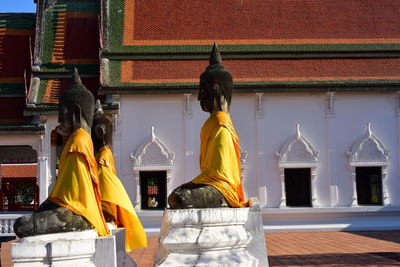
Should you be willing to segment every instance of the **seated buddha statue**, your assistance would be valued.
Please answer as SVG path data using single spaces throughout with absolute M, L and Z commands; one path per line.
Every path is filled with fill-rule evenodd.
M 233 126 L 229 113 L 230 108 L 233 82 L 232 75 L 226 70 L 222 64 L 222 60 L 216 44 L 214 44 L 209 61 L 209 65 L 200 77 L 200 88 L 198 96 L 202 110 L 210 114 L 209 118 L 205 121 L 200 133 L 200 174 L 190 182 L 182 185 L 175 189 L 168 197 L 168 203 L 171 209 L 203 208 L 236 207 L 243 207 L 247 205 L 244 199 L 240 174 L 240 156 L 239 139 Z
M 101 106 L 100 101 L 97 101 L 95 114 L 92 129 L 92 138 L 94 146 L 96 159 L 98 164 L 98 169 L 101 197 L 101 205 L 106 222 L 110 223 L 117 227 L 124 227 L 126 232 L 125 245 L 126 252 L 147 246 L 147 241 L 146 234 L 133 206 L 128 194 L 123 185 L 117 176 L 115 167 L 113 154 L 111 149 L 113 128 L 110 119 L 105 116 Z
M 98 177 L 98 172 L 92 140 L 90 135 L 94 112 L 94 95 L 83 85 L 76 68 L 72 82 L 68 89 L 61 94 L 59 104 L 59 113 L 58 120 L 60 124 L 57 128 L 58 133 L 64 136 L 69 136 L 61 155 L 58 174 L 54 187 L 48 197 L 32 215 L 23 216 L 15 221 L 14 230 L 18 237 L 22 237 L 63 232 L 78 231 L 93 229 L 101 236 L 107 236 L 109 232 L 101 208 L 101 201 Z

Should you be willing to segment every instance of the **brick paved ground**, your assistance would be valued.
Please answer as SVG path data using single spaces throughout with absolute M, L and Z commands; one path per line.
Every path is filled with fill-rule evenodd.
M 297 266 L 321 267 L 389 267 L 400 266 L 400 231 L 366 231 L 362 232 L 328 232 L 270 233 L 266 234 L 268 255 L 269 261 L 271 267 Z M 153 257 L 157 246 L 158 236 L 151 236 L 148 241 L 148 247 L 145 249 L 139 249 L 129 254 L 136 260 L 139 267 L 152 267 Z M 10 242 L 2 243 L 1 250 L 1 267 L 7 267 L 11 266 L 10 257 Z

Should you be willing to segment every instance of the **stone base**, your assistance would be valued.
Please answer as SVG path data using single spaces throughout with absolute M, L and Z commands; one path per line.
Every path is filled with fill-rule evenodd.
M 105 237 L 99 237 L 95 231 L 91 230 L 76 232 L 72 232 L 42 235 L 22 238 L 17 242 L 12 244 L 11 254 L 14 267 L 42 267 L 46 266 L 63 267 L 71 266 L 76 267 L 131 267 L 136 267 L 136 263 L 125 253 L 125 229 L 114 229 L 111 236 Z
M 197 209 L 165 210 L 160 235 L 159 247 L 155 257 L 155 266 L 244 266 L 248 267 L 253 266 L 259 266 L 260 260 L 248 252 L 248 247 L 252 239 L 251 233 L 245 227 L 249 217 L 249 208 L 215 208 L 211 209 Z M 265 259 L 261 262 L 266 263 Z

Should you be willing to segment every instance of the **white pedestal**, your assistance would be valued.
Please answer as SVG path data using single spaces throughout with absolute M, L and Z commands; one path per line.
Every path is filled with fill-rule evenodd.
M 96 241 L 97 233 L 91 229 L 87 231 L 61 233 L 35 236 L 23 238 L 17 242 L 12 244 L 11 257 L 12 255 L 13 266 L 18 267 L 27 267 L 52 266 L 56 267 L 77 266 L 91 267 L 94 266 L 93 259 L 96 249 Z
M 136 267 L 136 263 L 125 253 L 125 229 L 114 229 L 111 236 L 105 237 L 98 237 L 96 232 L 92 230 L 76 232 L 72 232 L 52 234 L 35 236 L 23 238 L 17 242 L 12 244 L 11 254 L 14 267 L 42 267 L 46 266 L 61 267 L 124 267 Z
M 259 260 L 248 252 L 247 248 L 252 239 L 251 234 L 245 229 L 245 225 L 248 220 L 249 208 L 224 208 L 220 209 L 197 209 L 165 210 L 160 235 L 159 247 L 155 257 L 155 266 L 171 266 L 175 267 L 180 266 L 258 266 Z

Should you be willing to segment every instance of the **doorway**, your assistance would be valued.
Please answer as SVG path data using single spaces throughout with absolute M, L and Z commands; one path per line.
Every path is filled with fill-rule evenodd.
M 382 188 L 382 172 L 381 167 L 356 167 L 356 179 L 357 199 L 359 205 L 383 205 Z
M 287 168 L 284 170 L 285 180 L 286 206 L 291 207 L 312 207 L 311 196 L 311 168 Z

